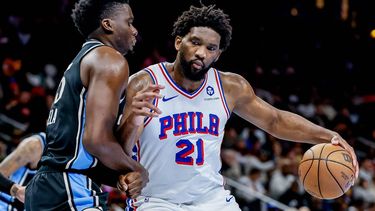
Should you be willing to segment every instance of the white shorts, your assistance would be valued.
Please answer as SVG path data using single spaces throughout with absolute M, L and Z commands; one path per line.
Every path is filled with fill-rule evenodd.
M 129 200 L 128 203 L 127 211 L 137 210 L 138 211 L 241 211 L 233 195 L 230 194 L 230 191 L 223 189 L 218 189 L 214 191 L 195 202 L 178 204 L 169 202 L 165 200 L 157 198 L 140 196 L 135 200 Z

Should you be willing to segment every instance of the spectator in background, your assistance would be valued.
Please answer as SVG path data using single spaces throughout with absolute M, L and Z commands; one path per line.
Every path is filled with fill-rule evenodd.
M 353 199 L 356 200 L 362 200 L 365 204 L 366 208 L 369 204 L 374 203 L 375 203 L 375 196 L 373 191 L 371 191 L 370 186 L 370 182 L 373 182 L 362 178 L 360 178 L 358 182 L 358 185 L 353 187 Z
M 17 74 L 20 70 L 22 66 L 22 63 L 20 59 L 18 59 L 7 57 L 2 62 L 1 70 L 0 75 L 0 83 L 2 87 L 2 89 L 3 95 L 1 101 L 2 101 L 1 105 L 7 105 L 10 101 L 15 99 L 19 96 L 21 88 L 19 79 L 17 76 Z M 0 109 L 4 109 L 5 108 L 0 108 Z
M 247 176 L 243 176 L 239 178 L 239 182 L 246 186 L 248 190 L 258 192 L 264 194 L 266 193 L 266 189 L 261 181 L 261 173 L 260 169 L 254 168 L 252 168 Z M 237 193 L 237 194 L 239 198 L 239 202 L 238 202 L 242 210 L 249 210 L 247 211 L 256 210 L 261 210 L 261 205 L 260 200 L 248 193 L 240 190 Z
M 374 166 L 372 158 L 365 157 L 361 162 L 360 168 L 359 171 L 359 178 L 363 179 L 369 182 L 371 182 L 374 180 L 372 179 L 375 175 Z
M 279 161 L 279 166 L 272 174 L 270 180 L 269 188 L 269 192 L 270 196 L 277 200 L 289 189 L 290 189 L 292 185 L 296 180 L 297 179 L 295 175 L 293 175 L 292 162 L 292 161 L 288 159 L 284 159 L 283 161 Z
M 152 48 L 151 54 L 145 58 L 141 65 L 142 68 L 144 68 L 156 63 L 163 62 L 167 61 L 166 60 L 166 57 L 162 56 L 158 48 Z
M 287 191 L 280 195 L 279 200 L 281 202 L 285 204 L 290 207 L 292 207 L 298 209 L 302 207 L 310 207 L 311 205 L 311 201 L 309 195 L 304 191 L 302 186 L 299 182 L 298 180 L 294 180 L 291 185 L 289 189 Z
M 222 173 L 224 175 L 228 177 L 233 179 L 237 179 L 241 177 L 242 174 L 243 176 L 242 167 L 239 161 L 239 157 L 242 156 L 237 151 L 230 149 L 223 149 L 221 152 L 221 157 L 223 162 Z

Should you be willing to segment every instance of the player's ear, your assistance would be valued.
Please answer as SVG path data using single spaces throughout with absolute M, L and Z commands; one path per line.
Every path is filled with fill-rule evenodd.
M 220 49 L 214 61 L 215 62 L 217 62 L 222 52 L 222 50 Z
M 182 41 L 183 38 L 180 36 L 176 36 L 175 41 L 175 49 L 178 51 L 180 48 Z
M 110 33 L 108 32 L 113 32 L 113 27 L 112 23 L 110 19 L 103 19 L 101 22 L 101 26 L 105 32 Z

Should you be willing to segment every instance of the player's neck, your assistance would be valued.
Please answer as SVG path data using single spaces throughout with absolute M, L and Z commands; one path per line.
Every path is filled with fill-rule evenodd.
M 91 33 L 87 38 L 87 40 L 95 40 L 99 41 L 108 46 L 111 46 L 110 43 L 106 38 L 95 32 Z
M 181 65 L 180 65 L 175 62 L 176 63 L 170 63 L 170 64 L 166 66 L 169 73 L 171 77 L 174 81 L 176 83 L 185 90 L 190 93 L 192 93 L 198 89 L 204 81 L 204 79 L 203 79 L 199 81 L 194 81 L 190 80 L 184 76 Z

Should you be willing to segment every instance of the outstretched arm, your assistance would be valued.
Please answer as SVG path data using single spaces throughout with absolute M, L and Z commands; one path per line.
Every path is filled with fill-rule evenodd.
M 0 171 L 4 176 L 8 177 L 21 167 L 28 165 L 32 168 L 36 168 L 37 164 L 41 157 L 43 151 L 43 147 L 40 140 L 41 136 L 40 138 L 37 134 L 29 137 L 22 140 L 15 150 L 4 159 L 0 164 Z
M 222 75 L 224 88 L 227 99 L 229 105 L 236 114 L 276 137 L 285 140 L 314 144 L 329 142 L 340 145 L 349 151 L 353 159 L 353 165 L 356 167 L 358 176 L 358 163 L 353 149 L 338 133 L 315 124 L 299 115 L 283 110 L 279 110 L 256 96 L 250 84 L 241 76 L 231 73 L 221 73 Z

